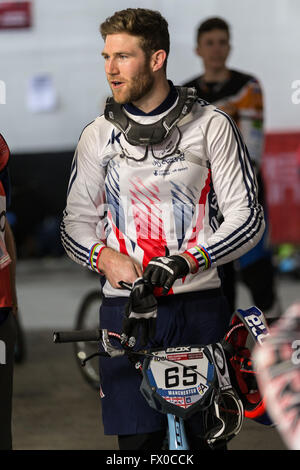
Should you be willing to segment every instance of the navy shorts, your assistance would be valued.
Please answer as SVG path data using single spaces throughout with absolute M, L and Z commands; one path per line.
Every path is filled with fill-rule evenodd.
M 156 335 L 151 347 L 169 347 L 192 344 L 208 344 L 216 342 L 223 338 L 229 324 L 230 314 L 226 300 L 219 289 L 209 291 L 175 295 L 158 298 L 158 311 Z M 105 434 L 110 435 L 137 434 L 157 431 L 166 427 L 166 416 L 152 409 L 139 391 L 141 380 L 140 376 L 126 357 L 116 358 L 117 359 L 100 358 L 100 371 L 102 395 L 102 416 Z M 100 327 L 114 331 L 121 332 L 124 309 L 127 299 L 118 297 L 111 299 L 104 299 L 100 309 Z

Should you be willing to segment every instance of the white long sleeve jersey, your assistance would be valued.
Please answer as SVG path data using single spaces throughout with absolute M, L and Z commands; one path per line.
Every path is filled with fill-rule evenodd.
M 170 255 L 188 252 L 198 264 L 198 271 L 174 282 L 171 294 L 218 288 L 221 284 L 217 267 L 241 256 L 258 242 L 264 232 L 264 220 L 262 208 L 258 205 L 256 181 L 248 153 L 235 124 L 224 112 L 200 99 L 193 106 L 192 111 L 180 121 L 173 133 L 162 143 L 148 148 L 130 145 L 119 130 L 103 116 L 97 118 L 85 128 L 79 140 L 72 165 L 66 206 L 61 227 L 61 235 L 64 248 L 72 260 L 101 273 L 101 251 L 106 245 L 137 260 L 144 269 L 152 257 L 164 255 L 166 246 Z M 141 124 L 153 123 L 169 112 L 172 107 L 158 114 L 140 115 L 130 106 L 125 109 L 130 118 Z M 104 296 L 128 296 L 128 291 L 115 289 L 106 281 L 103 288 Z M 216 216 L 220 209 L 225 220 L 220 225 Z

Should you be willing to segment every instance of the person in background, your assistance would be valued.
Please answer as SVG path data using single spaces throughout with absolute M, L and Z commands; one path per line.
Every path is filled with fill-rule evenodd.
M 2 135 L 0 133 L 0 450 L 8 450 L 12 449 L 12 431 L 11 427 L 12 415 L 13 370 L 14 360 L 14 352 L 16 337 L 16 327 L 13 315 L 17 315 L 17 301 L 15 277 L 16 259 L 16 252 L 13 234 L 10 226 L 6 218 L 6 211 L 9 204 L 10 194 L 10 186 L 8 170 L 8 162 L 10 154 L 9 149 Z
M 272 250 L 269 237 L 267 207 L 261 166 L 261 162 L 264 146 L 263 115 L 263 96 L 260 84 L 256 78 L 246 73 L 230 69 L 227 65 L 230 49 L 230 29 L 228 23 L 221 18 L 213 17 L 201 23 L 197 31 L 196 46 L 196 53 L 202 60 L 204 70 L 202 75 L 186 82 L 184 86 L 195 87 L 200 98 L 212 103 L 225 112 L 233 119 L 239 128 L 248 150 L 257 178 L 259 191 L 258 198 L 264 209 L 266 223 L 266 227 L 263 237 L 255 247 L 243 256 L 239 258 L 238 262 L 233 262 L 223 265 L 223 288 L 232 312 L 236 309 L 236 297 L 237 269 L 241 280 L 249 289 L 254 304 L 263 311 L 269 323 L 280 316 L 281 309 L 278 297 L 276 293 L 275 274 L 272 258 Z

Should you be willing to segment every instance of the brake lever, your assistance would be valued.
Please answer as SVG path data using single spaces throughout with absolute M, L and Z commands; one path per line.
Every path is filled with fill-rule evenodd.
M 121 287 L 130 291 L 132 290 L 132 284 L 121 280 L 121 281 L 118 282 L 118 283 L 120 286 Z
M 125 350 L 123 349 L 117 348 L 112 345 L 109 338 L 107 329 L 103 329 L 102 332 L 102 345 L 106 353 L 109 354 L 110 357 L 115 357 L 122 356 L 125 354 Z

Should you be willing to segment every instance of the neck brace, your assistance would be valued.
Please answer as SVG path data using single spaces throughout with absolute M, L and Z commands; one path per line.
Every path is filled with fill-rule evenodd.
M 116 103 L 113 97 L 109 97 L 106 102 L 105 112 L 104 113 L 105 119 L 114 124 L 123 134 L 128 143 L 135 146 L 145 146 L 158 144 L 164 141 L 173 131 L 176 127 L 177 123 L 189 113 L 197 97 L 196 91 L 194 88 L 176 87 L 178 94 L 178 100 L 176 106 L 165 116 L 158 121 L 152 124 L 140 124 L 131 119 L 123 112 L 121 104 Z

